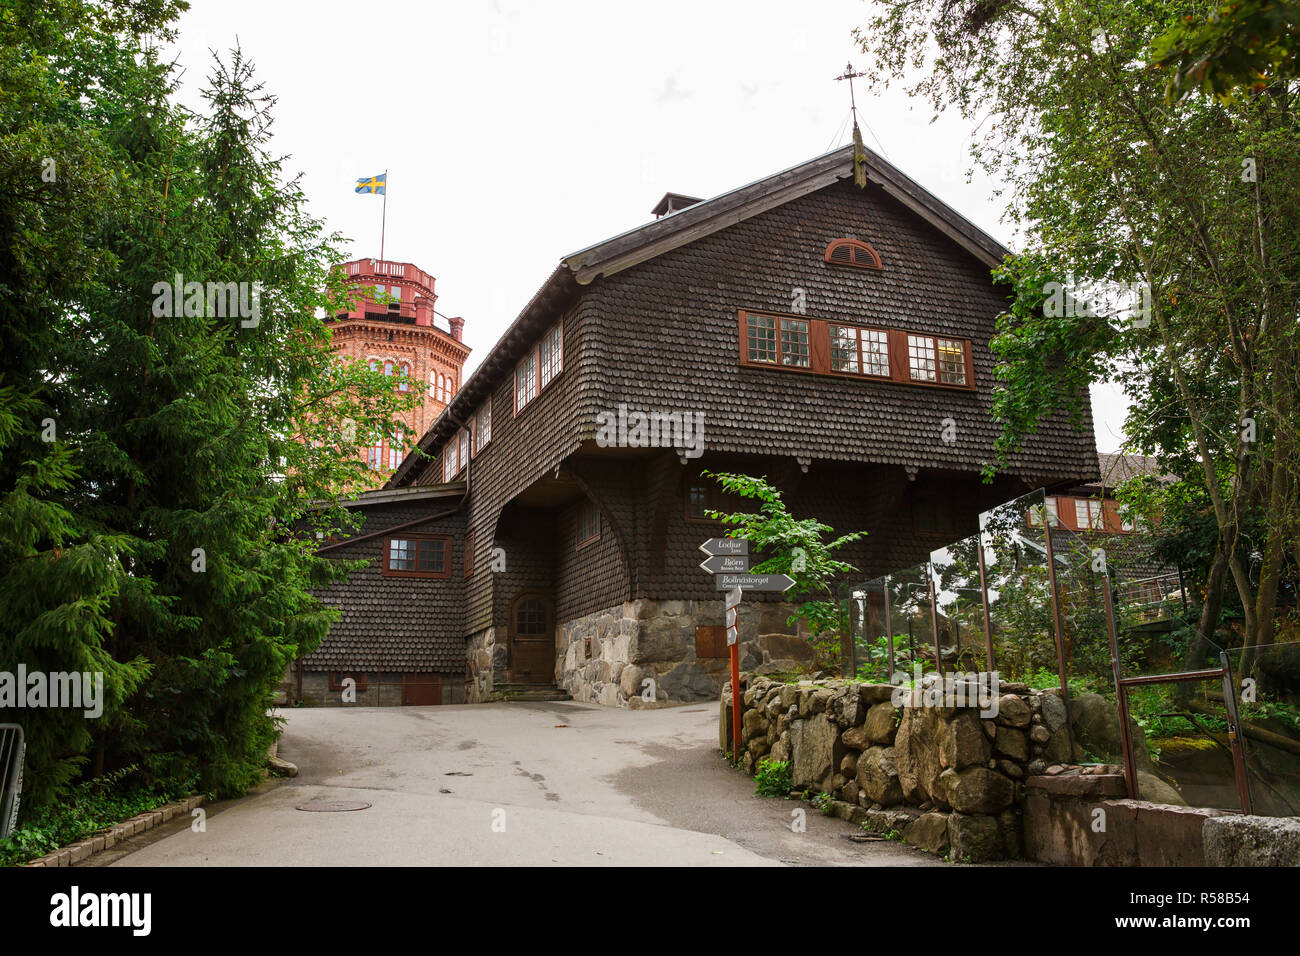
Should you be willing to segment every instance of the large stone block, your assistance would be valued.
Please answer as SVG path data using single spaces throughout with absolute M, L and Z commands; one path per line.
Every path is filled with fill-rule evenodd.
M 903 803 L 903 793 L 895 760 L 895 751 L 893 747 L 871 747 L 859 756 L 856 767 L 856 781 L 861 791 L 867 794 L 871 802 L 886 806 Z
M 1205 819 L 1202 829 L 1206 866 L 1274 867 L 1300 867 L 1300 817 L 1221 816 Z
M 717 696 L 718 686 L 703 666 L 696 661 L 682 662 L 659 677 L 658 686 L 664 696 L 668 696 L 675 700 L 688 701 L 711 700 Z
M 797 789 L 812 788 L 821 790 L 823 783 L 829 783 L 836 766 L 837 727 L 823 713 L 791 722 L 790 737 L 792 784 Z
M 906 707 L 903 712 L 894 743 L 895 759 L 903 794 L 908 801 L 918 804 L 933 800 L 946 802 L 946 796 L 938 785 L 938 779 L 943 770 L 939 758 L 939 743 L 947 724 L 933 707 Z
M 904 832 L 904 841 L 934 854 L 943 854 L 949 847 L 948 824 L 948 815 L 936 812 L 923 814 L 908 826 Z
M 1004 838 L 997 817 L 982 815 L 969 815 L 961 813 L 953 813 L 948 818 L 948 834 L 951 846 L 951 858 L 958 862 L 977 863 L 1003 858 L 1005 851 Z
M 997 814 L 1011 806 L 1015 791 L 1014 784 L 1006 777 L 986 767 L 972 767 L 957 771 L 948 770 L 943 773 L 941 782 L 946 798 L 945 802 L 958 812 L 973 814 Z
M 986 765 L 991 755 L 989 740 L 982 729 L 979 719 L 974 712 L 966 712 L 957 715 L 949 721 L 939 739 L 939 761 L 942 767 L 957 770 L 974 765 Z
M 869 743 L 887 745 L 893 743 L 896 730 L 895 718 L 898 712 L 890 702 L 883 702 L 871 706 L 867 711 L 863 724 L 866 739 Z

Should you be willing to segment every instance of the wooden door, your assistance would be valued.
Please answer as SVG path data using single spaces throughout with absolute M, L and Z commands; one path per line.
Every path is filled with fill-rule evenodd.
M 402 705 L 441 705 L 441 675 L 436 673 L 421 672 L 403 674 Z
M 510 644 L 510 681 L 516 683 L 553 684 L 555 679 L 555 647 L 553 614 L 549 600 L 539 594 L 525 594 L 515 599 L 511 606 L 509 630 Z

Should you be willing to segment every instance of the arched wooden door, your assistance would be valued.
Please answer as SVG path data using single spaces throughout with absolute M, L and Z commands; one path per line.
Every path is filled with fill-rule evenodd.
M 509 627 L 510 653 L 510 682 L 553 685 L 555 679 L 555 648 L 553 608 L 549 599 L 538 593 L 524 593 L 511 603 Z

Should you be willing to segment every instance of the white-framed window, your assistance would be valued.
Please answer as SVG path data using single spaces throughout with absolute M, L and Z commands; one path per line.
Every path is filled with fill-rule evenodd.
M 521 410 L 537 396 L 537 353 L 535 349 L 527 355 L 518 365 L 515 372 L 515 407 L 516 413 Z
M 492 405 L 490 397 L 477 411 L 474 418 L 474 453 L 476 454 L 484 448 L 491 441 Z
M 444 463 L 444 482 L 451 482 L 460 471 L 458 455 L 459 443 L 457 439 L 453 438 L 444 447 L 443 459 Z
M 467 465 L 470 457 L 470 435 L 467 430 L 463 429 L 459 433 L 459 461 L 462 469 Z
M 1098 530 L 1102 528 L 1102 502 L 1090 499 L 1075 499 L 1076 524 L 1080 530 L 1085 529 Z
M 558 323 L 544 335 L 539 345 L 540 387 L 545 388 L 562 370 L 562 325 Z
M 395 428 L 389 441 L 388 454 L 388 468 L 393 471 L 399 466 L 403 458 L 402 449 L 402 441 L 400 428 Z
M 368 449 L 367 462 L 369 468 L 373 470 L 380 470 L 382 466 L 383 444 L 382 438 L 375 441 Z
M 410 373 L 410 367 L 409 363 L 403 362 L 400 366 L 400 371 L 402 379 L 398 387 L 399 391 L 405 392 L 409 390 L 409 384 L 408 380 Z
M 1044 523 L 1043 517 L 1046 512 L 1047 526 L 1056 527 L 1060 525 L 1057 499 L 1053 497 L 1047 497 L 1043 506 L 1034 506 L 1030 509 L 1029 518 L 1029 524 L 1034 527 L 1042 527 Z

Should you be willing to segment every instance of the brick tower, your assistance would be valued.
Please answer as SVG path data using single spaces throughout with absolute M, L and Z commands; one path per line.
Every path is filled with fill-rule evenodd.
M 362 361 L 397 377 L 405 371 L 412 383 L 407 387 L 422 389 L 422 404 L 400 416 L 419 438 L 443 410 L 461 384 L 463 365 L 471 350 L 463 343 L 464 320 L 458 317 L 443 320 L 443 328 L 435 323 L 435 278 L 410 263 L 376 259 L 358 259 L 340 265 L 359 294 L 351 311 L 337 315 L 330 323 L 334 352 Z M 379 487 L 401 460 L 406 450 L 390 435 L 361 453 L 363 460 L 376 472 L 374 486 Z M 401 301 L 381 304 L 374 299 L 375 291 Z

